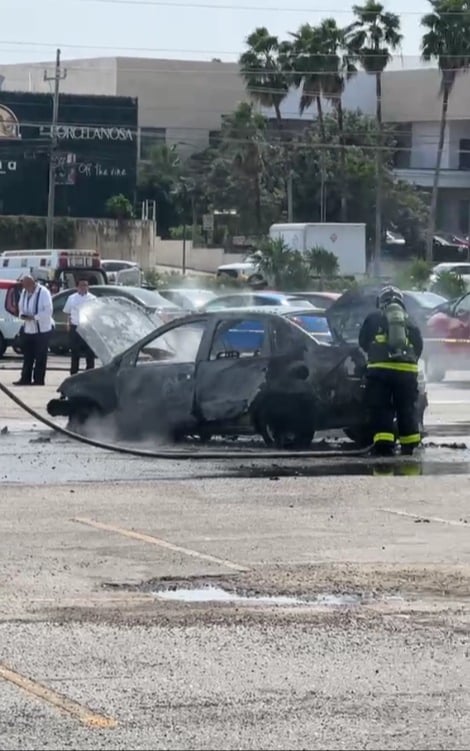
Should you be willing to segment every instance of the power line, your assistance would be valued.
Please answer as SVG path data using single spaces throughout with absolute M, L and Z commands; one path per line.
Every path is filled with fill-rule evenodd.
M 0 40 L 0 45 L 5 45 L 22 47 L 55 49 L 58 43 L 61 49 L 106 50 L 112 51 L 117 50 L 131 52 L 150 52 L 173 53 L 207 54 L 216 55 L 235 55 L 239 56 L 244 50 L 235 50 L 206 49 L 202 50 L 183 48 L 167 48 L 132 46 L 100 45 L 94 45 L 62 42 L 52 43 L 30 41 L 10 40 Z M 420 52 L 403 55 L 401 54 L 392 55 L 392 60 L 406 58 L 410 57 L 415 58 L 420 58 Z M 327 54 L 313 53 L 308 57 L 320 57 L 324 59 L 331 57 L 336 57 L 335 53 Z M 201 60 L 195 61 L 187 60 L 188 63 L 195 62 L 203 64 L 215 64 L 215 60 Z M 217 64 L 227 65 L 237 65 L 237 62 L 223 61 Z M 373 58 L 379 56 L 373 53 L 372 52 L 361 57 L 365 58 Z M 445 57 L 462 57 L 458 55 L 451 55 Z M 12 63 L 7 65 L 21 65 L 21 63 Z M 88 2 L 101 0 L 83 0 Z M 32 63 L 32 65 L 37 65 L 42 63 Z
M 294 13 L 304 13 L 308 15 L 319 14 L 337 15 L 342 14 L 353 15 L 353 8 L 331 8 L 331 7 L 316 9 L 301 7 L 262 6 L 248 5 L 219 4 L 207 2 L 176 2 L 173 0 L 72 0 L 72 2 L 77 2 L 85 4 L 102 4 L 136 6 L 155 6 L 160 7 L 183 8 L 206 9 L 211 10 L 252 11 Z M 404 15 L 416 15 L 420 16 L 424 15 L 428 12 L 427 8 L 422 10 L 409 10 L 394 14 L 399 16 Z M 448 14 L 452 14 L 465 15 L 466 11 L 456 11 Z

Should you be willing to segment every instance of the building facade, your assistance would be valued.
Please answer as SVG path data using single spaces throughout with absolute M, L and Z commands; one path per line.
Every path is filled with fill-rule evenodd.
M 57 216 L 93 217 L 106 215 L 106 201 L 114 195 L 123 194 L 133 203 L 135 198 L 137 158 L 137 100 L 130 98 L 64 94 L 60 98 L 57 134 L 58 144 L 56 155 L 56 203 L 55 212 Z M 51 140 L 52 96 L 48 94 L 0 91 L 0 213 L 44 216 L 47 212 L 48 177 Z
M 235 109 L 240 102 L 248 98 L 237 64 L 208 61 L 165 60 L 146 58 L 113 57 L 65 61 L 63 66 L 67 74 L 61 85 L 61 91 L 68 94 L 131 97 L 138 99 L 137 151 L 139 159 L 147 160 L 154 144 L 164 143 L 177 145 L 182 155 L 189 155 L 208 146 L 211 134 L 220 130 L 222 117 Z M 431 189 L 436 162 L 441 110 L 440 75 L 435 68 L 418 68 L 386 71 L 383 76 L 382 106 L 384 121 L 395 125 L 399 133 L 396 166 L 396 176 L 425 189 Z M 465 233 L 469 231 L 470 203 L 470 76 L 458 76 L 450 101 L 441 170 L 438 213 L 438 228 Z M 0 66 L 0 91 L 51 92 L 51 83 L 44 80 L 44 70 L 52 71 L 51 63 Z M 375 115 L 375 82 L 372 76 L 360 73 L 347 82 L 343 97 L 344 108 Z M 291 123 L 306 124 L 316 116 L 315 106 L 299 116 L 299 91 L 292 90 L 281 105 L 282 117 Z M 259 108 L 267 117 L 274 117 L 274 112 L 265 108 Z M 332 105 L 325 101 L 323 110 L 327 111 Z

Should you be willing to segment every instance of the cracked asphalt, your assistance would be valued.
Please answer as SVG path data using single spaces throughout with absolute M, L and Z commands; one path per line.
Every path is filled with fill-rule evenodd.
M 236 444 L 227 445 L 227 461 L 168 461 L 130 457 L 88 447 L 48 431 L 0 394 L 0 749 L 374 749 L 465 749 L 470 747 L 470 539 L 469 476 L 470 447 L 470 374 L 456 373 L 441 384 L 429 385 L 428 447 L 413 461 L 372 462 L 364 459 L 341 459 L 239 461 Z M 320 595 L 356 594 L 366 599 L 359 606 L 263 605 L 256 602 L 180 602 L 156 597 L 159 590 L 210 586 L 246 596 L 289 595 L 308 600 Z M 51 371 L 46 389 L 19 389 L 17 393 L 41 413 L 64 373 Z M 15 360 L 0 361 L 0 380 L 7 385 L 15 379 Z M 53 358 L 52 366 L 64 367 L 62 358 Z

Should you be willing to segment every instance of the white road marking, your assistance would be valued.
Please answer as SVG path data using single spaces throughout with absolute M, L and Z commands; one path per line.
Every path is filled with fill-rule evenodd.
M 105 531 L 117 534 L 133 539 L 158 546 L 196 558 L 218 564 L 230 569 L 241 572 L 249 571 L 249 569 L 234 562 L 173 544 L 163 539 L 152 536 L 142 533 L 118 527 L 89 519 L 85 518 L 74 518 L 72 521 L 99 529 Z
M 378 510 L 388 513 L 401 516 L 418 519 L 429 519 L 427 520 L 449 525 L 456 526 L 461 526 L 470 528 L 470 524 L 464 521 L 451 520 L 445 519 L 438 517 L 431 517 L 425 514 L 416 514 L 403 511 L 399 510 L 395 510 L 384 508 Z

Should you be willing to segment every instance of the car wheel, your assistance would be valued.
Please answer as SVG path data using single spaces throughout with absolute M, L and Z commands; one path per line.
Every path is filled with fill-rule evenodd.
M 18 355 L 21 356 L 23 355 L 23 351 L 21 346 L 18 340 L 18 338 L 16 338 L 13 343 L 12 346 L 13 351 Z
M 267 446 L 282 449 L 295 449 L 300 450 L 309 448 L 314 436 L 314 429 L 313 420 L 298 410 L 292 404 L 292 409 L 287 413 L 276 413 L 276 410 L 266 410 L 258 416 L 257 422 L 258 430 Z
M 86 425 L 90 419 L 102 417 L 102 413 L 98 405 L 93 402 L 83 402 L 76 405 L 70 413 L 67 428 L 68 431 L 82 435 L 86 433 Z
M 432 360 L 426 360 L 426 376 L 429 381 L 434 383 L 443 381 L 445 377 L 446 373 L 446 369 L 435 360 L 431 359 Z
M 344 429 L 345 435 L 359 447 L 362 448 L 367 448 L 373 445 L 373 431 L 367 426 L 360 426 L 356 428 Z
M 0 334 L 0 357 L 3 357 L 7 348 L 7 346 L 5 340 L 5 339 L 1 333 Z
M 53 346 L 48 349 L 50 349 L 50 353 L 58 356 L 67 355 L 69 350 L 65 347 L 55 346 Z

